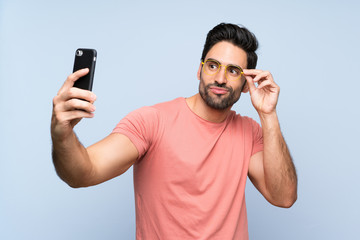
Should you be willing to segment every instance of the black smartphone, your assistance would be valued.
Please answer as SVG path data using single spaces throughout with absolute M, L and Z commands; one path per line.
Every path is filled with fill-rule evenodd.
M 90 49 L 80 48 L 76 50 L 75 55 L 74 65 L 73 72 L 85 68 L 89 68 L 89 73 L 75 81 L 74 86 L 75 87 L 87 90 L 92 90 L 95 68 L 97 53 L 95 49 Z

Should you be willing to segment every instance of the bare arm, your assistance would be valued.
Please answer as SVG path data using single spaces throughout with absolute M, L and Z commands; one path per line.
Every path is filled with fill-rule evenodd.
M 53 163 L 60 178 L 73 187 L 83 187 L 98 184 L 121 174 L 127 170 L 134 162 L 137 158 L 138 154 L 137 150 L 130 140 L 126 136 L 119 134 L 112 134 L 101 141 L 91 146 L 87 149 L 80 143 L 72 128 L 83 118 L 91 118 L 95 109 L 93 104 L 96 98 L 92 92 L 71 87 L 78 78 L 87 74 L 88 70 L 83 69 L 76 72 L 68 77 L 63 86 L 53 100 L 53 111 L 51 125 L 51 133 L 53 145 Z
M 296 200 L 297 196 L 297 178 L 294 165 L 286 143 L 281 133 L 276 114 L 273 116 L 261 117 L 261 121 L 263 130 L 264 146 L 264 150 L 252 156 L 249 167 L 249 177 L 252 182 L 268 201 L 274 205 L 281 207 L 291 207 Z
M 280 89 L 275 83 L 270 73 L 259 70 L 244 70 L 249 87 L 252 102 L 259 115 L 263 131 L 264 147 L 263 151 L 253 155 L 250 161 L 249 168 L 249 177 L 256 187 L 268 201 L 274 205 L 282 207 L 291 207 L 297 198 L 297 180 L 296 171 L 286 143 L 281 132 L 276 112 L 276 106 Z M 257 82 L 260 84 L 256 87 L 254 83 Z

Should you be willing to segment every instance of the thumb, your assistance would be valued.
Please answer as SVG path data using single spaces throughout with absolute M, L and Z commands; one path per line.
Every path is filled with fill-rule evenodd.
M 250 93 L 252 93 L 256 88 L 255 83 L 254 85 L 253 78 L 250 76 L 244 75 L 246 80 L 247 81 Z

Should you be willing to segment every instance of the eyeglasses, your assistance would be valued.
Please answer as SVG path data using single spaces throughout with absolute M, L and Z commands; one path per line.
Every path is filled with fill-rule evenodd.
M 225 66 L 225 76 L 227 80 L 232 81 L 236 81 L 240 79 L 243 74 L 243 70 L 239 66 L 233 65 L 230 64 L 230 65 Z M 204 72 L 208 75 L 212 76 L 218 73 L 221 67 L 225 65 L 222 65 L 217 61 L 213 59 L 208 59 L 204 62 L 202 62 L 202 64 L 204 68 Z

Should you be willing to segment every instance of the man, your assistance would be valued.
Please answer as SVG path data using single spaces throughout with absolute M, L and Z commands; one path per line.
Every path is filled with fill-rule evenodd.
M 276 112 L 279 89 L 269 72 L 255 69 L 257 61 L 256 51 L 258 44 L 254 35 L 245 28 L 230 24 L 219 24 L 208 33 L 197 75 L 200 81 L 198 94 L 188 98 L 181 98 L 136 110 L 120 121 L 111 134 L 99 142 L 87 148 L 82 147 L 72 128 L 83 118 L 91 118 L 95 109 L 93 104 L 96 98 L 93 93 L 72 87 L 75 81 L 88 73 L 87 69 L 77 71 L 69 76 L 53 101 L 54 105 L 51 129 L 53 144 L 53 159 L 58 175 L 72 187 L 83 187 L 95 185 L 120 175 L 133 165 L 136 208 L 136 239 L 248 239 L 247 219 L 244 193 L 247 175 L 254 185 L 271 204 L 281 207 L 290 207 L 297 199 L 297 178 L 294 166 L 286 144 L 281 133 Z M 250 118 L 241 116 L 230 109 L 239 98 L 242 92 L 250 92 L 252 103 L 259 115 L 262 127 Z

